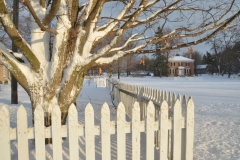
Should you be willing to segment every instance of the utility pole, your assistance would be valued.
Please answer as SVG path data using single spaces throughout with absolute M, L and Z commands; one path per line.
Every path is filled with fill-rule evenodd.
M 18 104 L 18 84 L 16 79 L 11 73 L 11 104 Z M 18 29 L 19 13 L 19 0 L 14 0 L 13 3 L 13 22 L 16 28 Z M 18 50 L 16 46 L 15 46 L 13 42 L 12 43 L 12 51 L 14 52 L 18 52 Z

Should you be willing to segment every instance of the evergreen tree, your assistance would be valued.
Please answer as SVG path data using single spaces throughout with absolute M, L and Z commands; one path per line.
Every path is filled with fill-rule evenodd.
M 154 55 L 153 53 L 154 58 L 153 63 L 151 69 L 154 73 L 154 75 L 162 77 L 163 76 L 167 76 L 168 66 L 168 58 L 169 52 L 160 52 L 159 49 L 160 48 L 164 47 L 166 44 L 163 44 L 165 43 L 161 41 L 157 43 L 155 43 L 155 46 L 157 51 Z M 162 28 L 158 27 L 156 34 L 155 32 L 156 37 L 160 37 L 164 35 Z
M 217 67 L 216 57 L 217 56 L 213 55 L 207 51 L 206 53 L 207 54 L 203 56 L 203 63 L 207 64 L 207 71 L 211 73 L 213 75 L 216 71 L 217 73 L 218 68 Z

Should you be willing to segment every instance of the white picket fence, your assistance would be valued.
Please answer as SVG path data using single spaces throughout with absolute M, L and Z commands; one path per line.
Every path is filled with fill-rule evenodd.
M 101 110 L 101 125 L 94 125 L 94 111 L 92 105 L 88 104 L 85 109 L 85 124 L 78 124 L 78 113 L 75 106 L 71 104 L 67 125 L 61 125 L 61 113 L 59 107 L 52 107 L 52 127 L 44 127 L 44 113 L 41 107 L 36 107 L 34 114 L 35 128 L 28 128 L 27 117 L 27 113 L 24 107 L 20 106 L 17 113 L 17 128 L 10 128 L 10 117 L 8 109 L 4 106 L 0 108 L 0 160 L 11 160 L 11 151 L 10 140 L 17 140 L 18 146 L 18 160 L 28 160 L 29 158 L 28 139 L 35 139 L 35 155 L 37 160 L 42 160 L 46 158 L 45 151 L 45 138 L 52 138 L 53 160 L 62 160 L 62 137 L 68 138 L 69 144 L 69 159 L 74 160 L 79 159 L 78 138 L 81 136 L 85 138 L 85 146 L 86 160 L 95 160 L 95 143 L 94 139 L 96 135 L 101 135 L 101 152 L 103 160 L 110 160 L 111 156 L 111 145 L 110 136 L 116 133 L 117 141 L 117 160 L 126 160 L 126 133 L 131 133 L 132 139 L 132 160 L 139 160 L 141 154 L 140 147 L 140 133 L 142 132 L 146 134 L 146 157 L 143 159 L 150 160 L 156 159 L 154 156 L 154 132 L 159 130 L 160 140 L 158 145 L 159 147 L 159 160 L 166 160 L 171 159 L 175 160 L 184 159 L 184 160 L 193 159 L 193 129 L 194 125 L 193 118 L 193 102 L 190 98 L 186 107 L 186 117 L 183 118 L 181 112 L 181 105 L 178 99 L 173 106 L 173 117 L 169 119 L 168 110 L 168 105 L 166 101 L 163 101 L 160 106 L 160 113 L 157 120 L 155 118 L 155 109 L 154 104 L 150 101 L 147 106 L 146 111 L 146 118 L 141 121 L 140 118 L 140 107 L 138 102 L 135 102 L 132 106 L 132 118 L 130 123 L 126 121 L 125 106 L 120 102 L 117 108 L 117 116 L 116 121 L 110 121 L 110 114 L 108 105 L 104 103 Z M 186 137 L 181 140 L 183 128 L 184 129 Z M 185 152 L 184 155 L 181 151 L 184 143 Z M 170 138 L 168 132 L 173 133 Z
M 104 77 L 94 77 L 94 82 L 96 83 L 96 87 L 106 87 L 106 78 Z
M 181 159 L 184 160 L 187 156 L 192 157 L 193 153 L 194 133 L 194 104 L 191 96 L 187 101 L 185 94 L 182 98 L 179 93 L 177 96 L 176 94 L 147 87 L 125 84 L 113 79 L 107 79 L 107 87 L 110 88 L 113 99 L 123 103 L 125 107 L 126 113 L 131 119 L 133 115 L 132 104 L 135 102 L 139 102 L 140 108 L 140 119 L 142 120 L 146 119 L 147 116 L 148 102 L 151 101 L 153 102 L 155 109 L 154 116 L 156 120 L 161 119 L 162 114 L 161 107 L 163 102 L 167 102 L 167 107 L 169 123 L 172 127 L 170 131 L 168 131 L 168 143 L 169 141 L 168 150 L 168 155 L 169 159 L 174 159 L 174 156 L 179 155 L 180 153 L 176 154 L 176 150 L 174 151 L 175 147 L 179 147 L 173 143 L 174 140 L 181 142 L 181 149 L 177 152 L 181 152 Z M 154 136 L 155 142 L 156 147 L 160 147 L 161 141 L 163 141 L 161 134 L 161 131 L 156 131 Z M 183 128 L 179 131 L 178 136 L 173 136 L 177 132 L 176 128 Z M 176 103 L 178 103 L 179 107 L 177 110 L 175 107 Z M 178 122 L 174 121 L 178 118 Z M 190 145 L 192 147 L 186 147 Z

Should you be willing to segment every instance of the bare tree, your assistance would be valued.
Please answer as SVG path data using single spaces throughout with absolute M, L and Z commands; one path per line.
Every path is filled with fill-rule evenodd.
M 228 30 L 224 30 L 220 32 L 212 38 L 206 42 L 211 48 L 211 51 L 215 54 L 216 58 L 216 62 L 218 67 L 218 72 L 219 76 L 221 73 L 223 76 L 225 68 L 224 70 L 223 66 L 223 61 L 227 62 L 225 61 L 227 60 L 223 58 L 225 57 L 217 54 L 226 53 L 226 51 L 234 47 L 235 43 L 240 41 L 239 32 L 240 34 L 240 28 L 239 26 Z
M 229 75 L 228 76 L 229 79 L 232 74 L 236 74 L 240 72 L 240 42 L 235 42 L 235 45 L 233 47 L 229 48 L 227 48 L 222 52 L 217 55 L 216 54 L 217 59 L 221 59 L 221 63 L 220 64 L 222 71 L 222 77 L 225 73 Z
M 0 46 L 1 61 L 10 71 L 16 78 L 19 83 L 26 91 L 30 97 L 33 110 L 38 106 L 42 107 L 45 113 L 45 118 L 46 126 L 51 125 L 51 110 L 52 106 L 56 106 L 60 107 L 62 114 L 62 123 L 65 123 L 69 107 L 76 99 L 81 90 L 84 77 L 88 69 L 99 64 L 106 63 L 106 64 L 125 56 L 138 53 L 152 53 L 156 51 L 150 47 L 156 42 L 179 38 L 202 37 L 193 41 L 189 40 L 182 44 L 160 48 L 158 49 L 163 52 L 198 44 L 210 39 L 220 31 L 234 26 L 233 22 L 240 14 L 237 0 L 230 0 L 214 1 L 210 3 L 206 0 L 171 0 L 167 1 L 151 0 L 87 0 L 80 4 L 78 0 L 25 0 L 21 1 L 28 9 L 31 14 L 30 21 L 30 28 L 31 36 L 29 44 L 17 30 L 13 23 L 8 9 L 4 0 L 0 0 L 0 22 L 3 27 L 5 32 L 18 48 L 21 55 L 17 57 L 22 59 L 24 63 L 16 61 L 16 54 L 11 54 L 7 48 L 1 43 Z M 160 37 L 151 36 L 151 32 L 158 23 L 166 23 L 171 24 L 172 31 Z M 109 35 L 113 35 L 109 43 L 99 49 L 94 51 L 96 45 Z M 124 34 L 131 29 L 133 33 L 123 45 L 117 46 Z M 127 45 L 137 41 L 140 44 L 130 49 L 126 49 Z M 53 44 L 49 43 L 53 34 Z M 111 10 L 108 6 L 112 6 Z

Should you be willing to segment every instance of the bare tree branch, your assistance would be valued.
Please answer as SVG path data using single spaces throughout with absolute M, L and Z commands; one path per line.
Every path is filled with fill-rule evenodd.
M 45 31 L 55 34 L 55 35 L 59 33 L 57 31 L 50 28 L 44 26 L 47 26 L 45 22 L 44 24 L 45 20 L 43 20 L 43 25 L 42 23 L 38 17 L 31 4 L 29 0 L 24 0 L 23 3 L 29 10 L 31 14 L 40 28 L 41 28 L 42 31 Z
M 39 61 L 31 50 L 31 49 L 24 39 L 21 36 L 18 32 L 12 21 L 10 15 L 9 17 L 8 12 L 4 3 L 3 0 L 0 0 L 1 7 L 0 10 L 0 21 L 2 24 L 4 28 L 4 29 L 9 36 L 13 42 L 24 55 L 29 62 L 31 66 L 34 70 L 38 72 L 40 68 L 40 63 Z
M 46 1 L 44 0 L 40 0 L 40 5 L 43 7 L 41 8 L 46 8 Z
M 47 14 L 43 20 L 43 22 L 42 22 L 44 26 L 48 26 L 52 20 L 53 20 L 56 15 L 56 14 L 59 9 L 59 5 L 60 7 L 61 0 L 51 0 L 53 1 L 51 7 L 51 8 L 48 14 Z
M 20 68 L 24 68 L 23 67 L 27 70 L 28 70 L 28 68 L 22 64 L 20 63 L 10 54 L 2 43 L 0 43 L 1 50 L 0 51 L 0 63 L 1 61 L 4 65 L 4 66 L 8 68 L 8 69 L 14 76 L 24 89 L 28 92 L 28 88 L 27 87 L 28 85 L 26 75 Z

